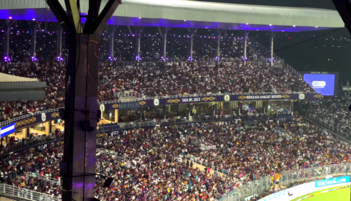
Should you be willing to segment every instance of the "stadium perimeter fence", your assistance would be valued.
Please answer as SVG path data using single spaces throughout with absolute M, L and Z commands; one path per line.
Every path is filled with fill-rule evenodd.
M 345 175 L 350 172 L 351 168 L 351 163 L 346 163 L 344 164 L 337 164 L 310 168 L 288 171 L 281 173 L 280 184 L 281 186 L 288 187 L 296 182 L 304 182 L 323 179 L 327 176 L 334 176 Z M 233 190 L 234 191 L 227 192 L 225 196 L 220 199 L 220 201 L 242 201 L 254 194 L 261 194 L 267 192 L 270 188 L 271 184 L 270 181 L 270 177 L 263 177 L 262 179 L 247 182 L 243 185 Z M 61 201 L 61 199 L 57 198 L 52 195 L 45 194 L 25 189 L 10 185 L 0 184 L 0 195 L 3 195 L 7 197 L 13 197 L 36 201 Z M 224 173 L 226 177 L 231 177 L 234 175 Z M 208 167 L 209 164 L 202 164 L 203 166 Z M 199 160 L 194 162 L 199 163 Z

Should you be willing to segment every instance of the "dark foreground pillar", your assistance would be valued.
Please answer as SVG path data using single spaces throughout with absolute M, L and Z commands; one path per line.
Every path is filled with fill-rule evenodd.
M 63 185 L 64 189 L 72 189 L 72 191 L 63 191 L 63 200 L 68 200 L 72 198 L 75 200 L 88 200 L 83 198 L 94 198 L 95 173 L 96 153 L 96 132 L 98 112 L 97 96 L 98 78 L 98 48 L 100 35 L 88 34 L 83 33 L 74 35 L 69 38 L 69 57 L 68 66 L 75 66 L 75 68 L 67 68 L 67 81 L 65 113 L 65 132 L 64 163 L 67 167 L 66 174 L 62 169 L 63 177 Z
M 58 0 L 46 0 L 50 8 L 55 15 L 65 32 L 68 39 L 67 44 L 69 48 L 69 53 L 66 74 L 66 89 L 65 110 L 60 112 L 65 122 L 64 145 L 64 152 L 63 159 L 60 165 L 60 171 L 63 178 L 63 194 L 62 201 L 93 201 L 95 195 L 94 188 L 95 184 L 96 144 L 96 131 L 99 114 L 99 109 L 97 101 L 98 87 L 98 72 L 99 42 L 101 34 L 108 21 L 121 2 L 120 0 L 108 0 L 103 10 L 100 13 L 101 0 L 95 0 L 83 1 L 89 4 L 89 8 L 86 23 L 83 29 L 80 18 L 79 5 L 77 0 L 64 0 L 67 12 L 63 8 Z

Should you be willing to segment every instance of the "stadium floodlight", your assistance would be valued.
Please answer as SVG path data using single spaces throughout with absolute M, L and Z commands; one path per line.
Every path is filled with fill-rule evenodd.
M 249 61 L 249 59 L 243 56 L 241 56 L 242 61 Z
M 36 59 L 33 55 L 31 58 L 31 59 L 33 62 L 36 61 L 38 61 L 37 58 Z
M 11 62 L 11 60 L 8 56 L 4 56 L 4 61 L 7 62 Z
M 117 58 L 109 56 L 109 60 L 112 61 L 117 61 Z
M 142 60 L 137 54 L 136 59 L 137 61 L 141 61 Z
M 268 58 L 268 61 L 271 62 L 271 58 Z M 273 60 L 274 63 L 276 61 L 274 57 Z

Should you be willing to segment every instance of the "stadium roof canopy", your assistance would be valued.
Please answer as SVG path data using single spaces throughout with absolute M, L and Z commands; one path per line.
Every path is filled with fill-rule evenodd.
M 185 0 L 123 0 L 111 19 L 108 24 L 136 26 L 154 26 L 169 27 L 192 28 L 226 29 L 239 30 L 294 32 L 305 31 L 310 31 L 335 28 L 343 28 L 344 24 L 337 11 L 324 9 L 287 7 L 269 6 L 251 5 L 218 3 L 200 2 Z M 42 21 L 56 21 L 56 19 L 47 5 L 45 0 L 0 0 L 0 18 L 5 19 L 29 20 Z M 81 13 L 87 13 L 88 9 L 88 0 L 81 0 Z M 106 4 L 107 0 L 102 0 L 102 5 Z M 63 6 L 64 6 L 64 0 L 59 0 Z
M 46 86 L 46 82 L 41 82 L 37 79 L 15 76 L 2 73 L 0 73 L 0 101 L 9 101 L 32 100 L 44 100 L 46 95 L 45 88 Z
M 12 82 L 10 83 L 17 82 L 37 82 L 40 80 L 33 78 L 28 78 L 16 76 L 2 73 L 0 73 L 0 83 L 5 83 Z

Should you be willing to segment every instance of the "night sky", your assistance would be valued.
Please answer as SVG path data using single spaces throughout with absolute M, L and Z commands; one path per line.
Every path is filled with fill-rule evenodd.
M 275 50 L 277 50 L 276 54 L 297 70 L 302 71 L 319 71 L 340 72 L 340 84 L 346 84 L 346 80 L 351 81 L 349 77 L 351 74 L 351 37 L 346 28 L 344 28 L 326 35 L 322 37 L 318 38 L 318 36 L 331 32 L 333 29 L 323 31 L 319 31 L 295 33 L 277 33 L 275 39 Z M 198 1 L 211 2 L 236 3 L 241 4 L 268 5 L 278 6 L 301 7 L 322 8 L 336 10 L 331 0 L 264 0 L 266 1 L 258 0 L 200 0 Z M 260 42 L 267 47 L 269 47 L 269 32 L 251 32 L 250 36 L 255 38 Z M 307 40 L 310 40 L 299 45 L 292 46 Z

